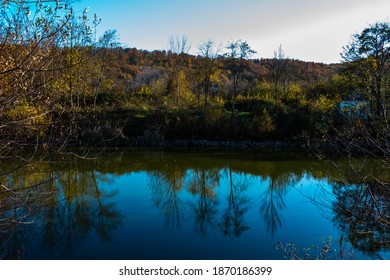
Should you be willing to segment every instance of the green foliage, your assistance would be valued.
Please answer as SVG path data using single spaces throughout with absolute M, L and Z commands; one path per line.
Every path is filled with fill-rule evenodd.
M 312 107 L 313 105 L 313 109 L 323 113 L 329 113 L 336 109 L 336 105 L 342 100 L 338 99 L 332 99 L 328 98 L 325 96 L 321 95 L 319 99 L 313 102 Z
M 378 22 L 367 27 L 360 33 L 354 33 L 352 42 L 343 48 L 342 57 L 347 66 L 346 72 L 355 87 L 360 91 L 365 94 L 366 99 L 371 102 L 372 113 L 375 118 L 382 118 L 386 117 L 389 105 L 385 98 L 388 94 L 388 81 L 390 77 L 390 70 L 389 66 L 390 60 L 390 22 Z
M 255 136 L 259 137 L 260 138 L 265 138 L 276 130 L 276 127 L 273 119 L 267 110 L 267 109 L 264 108 L 262 112 L 260 114 L 256 114 L 253 118 L 252 122 L 253 128 L 254 133 L 255 131 Z
M 272 85 L 268 82 L 264 82 L 257 84 L 254 88 L 254 95 L 261 99 L 266 100 L 270 100 L 272 95 L 271 90 L 272 92 Z
M 44 137 L 48 129 L 52 124 L 52 120 L 49 114 L 48 114 L 40 107 L 35 106 L 26 102 L 19 102 L 15 107 L 11 109 L 6 111 L 2 117 L 2 121 L 8 123 L 6 130 L 13 134 L 15 139 L 20 137 L 29 139 L 33 139 L 37 137 Z

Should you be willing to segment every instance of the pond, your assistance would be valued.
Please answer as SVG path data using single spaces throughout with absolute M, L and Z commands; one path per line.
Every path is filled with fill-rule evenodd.
M 359 184 L 358 178 L 347 170 L 351 163 L 345 161 L 329 162 L 317 161 L 304 154 L 293 152 L 190 152 L 130 151 L 122 150 L 88 155 L 89 159 L 81 159 L 77 156 L 68 156 L 36 159 L 27 163 L 20 161 L 0 161 L 0 259 L 75 259 L 104 259 L 108 260 L 137 259 L 287 259 L 294 258 L 309 259 L 390 259 L 389 204 L 390 198 L 376 193 L 375 189 Z M 376 165 L 363 160 L 356 160 L 358 165 L 371 167 Z

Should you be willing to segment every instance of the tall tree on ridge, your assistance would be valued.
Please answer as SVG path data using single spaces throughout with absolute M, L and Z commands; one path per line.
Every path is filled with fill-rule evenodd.
M 227 67 L 231 74 L 232 84 L 232 111 L 234 114 L 235 106 L 235 100 L 238 93 L 238 84 L 241 76 L 245 69 L 245 60 L 253 56 L 256 52 L 249 45 L 246 41 L 238 40 L 236 41 L 232 41 L 228 43 L 226 47 L 228 53 L 224 53 L 227 60 Z

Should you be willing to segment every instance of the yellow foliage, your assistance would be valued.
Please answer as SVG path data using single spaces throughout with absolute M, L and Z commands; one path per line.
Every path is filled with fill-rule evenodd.
M 50 125 L 52 121 L 49 115 L 42 111 L 42 108 L 39 106 L 34 106 L 26 102 L 21 102 L 13 108 L 5 112 L 5 118 L 8 119 L 9 123 L 14 124 L 13 130 L 16 130 L 16 127 L 20 127 L 18 132 L 24 135 L 29 136 L 36 135 L 37 131 L 40 136 L 44 136 L 45 128 Z
M 299 98 L 303 93 L 301 88 L 298 84 L 294 83 L 289 84 L 288 93 L 289 98 L 294 99 Z
M 266 109 L 263 109 L 262 113 L 260 114 L 256 114 L 253 119 L 253 125 L 254 131 L 255 131 L 259 134 L 265 136 L 270 133 L 275 131 L 276 128 L 273 120 L 269 113 Z
M 321 95 L 319 99 L 315 101 L 313 105 L 316 110 L 324 112 L 329 112 L 333 110 L 340 101 L 338 98 L 331 99 L 326 97 L 326 96 Z
M 268 100 L 273 98 L 271 93 L 272 89 L 271 84 L 267 82 L 261 82 L 256 88 L 256 95 L 259 97 L 263 98 L 264 100 Z
M 225 105 L 225 101 L 222 97 L 218 96 L 214 98 L 213 101 L 214 104 L 212 104 L 218 107 L 222 107 L 221 108 Z
M 143 86 L 137 93 L 138 95 L 143 96 L 151 96 L 153 93 L 152 89 L 147 86 Z
M 305 97 L 305 95 L 300 85 L 299 85 L 295 83 L 291 83 L 288 87 L 287 99 L 291 101 L 298 101 L 299 105 L 301 106 L 305 106 L 307 105 L 307 101 Z

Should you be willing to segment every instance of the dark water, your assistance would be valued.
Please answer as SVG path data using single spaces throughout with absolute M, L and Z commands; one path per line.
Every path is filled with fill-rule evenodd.
M 390 259 L 390 243 L 388 198 L 372 186 L 359 185 L 359 178 L 350 169 L 350 163 L 339 161 L 336 168 L 334 163 L 318 162 L 302 154 L 290 153 L 135 152 L 123 151 L 100 154 L 98 158 L 87 160 L 69 156 L 63 158 L 43 159 L 26 164 L 18 161 L 1 161 L 0 166 L 0 183 L 2 187 L 0 194 L 0 257 L 6 259 L 247 259 L 321 258 L 334 259 Z M 359 166 L 367 166 L 372 169 L 376 165 L 363 161 L 356 161 Z

